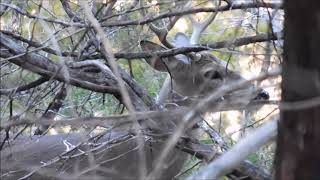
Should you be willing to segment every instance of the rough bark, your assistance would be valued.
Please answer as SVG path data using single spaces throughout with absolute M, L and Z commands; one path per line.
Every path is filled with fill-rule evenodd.
M 320 39 L 320 21 L 319 17 L 320 9 L 320 2 L 316 0 L 288 0 L 284 2 L 285 14 L 284 57 L 282 77 L 283 77 L 282 86 L 282 100 L 286 102 L 292 102 L 302 100 L 306 100 L 320 95 L 320 65 L 319 61 Z M 276 175 L 276 180 L 314 180 L 319 179 L 320 161 L 320 106 L 319 105 L 309 108 L 294 110 L 281 110 L 281 120 L 279 124 L 279 129 L 277 143 L 276 159 L 275 163 Z

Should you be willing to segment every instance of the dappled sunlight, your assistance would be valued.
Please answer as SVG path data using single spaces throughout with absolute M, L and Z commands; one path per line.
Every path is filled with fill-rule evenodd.
M 230 135 L 232 140 L 237 141 L 239 138 L 239 133 L 237 133 L 240 129 L 241 128 L 240 124 L 240 120 L 242 113 L 239 111 L 223 111 L 225 112 L 213 113 L 206 113 L 204 117 L 209 124 L 217 130 L 224 132 L 225 132 L 225 135 L 228 136 Z M 219 129 L 220 126 L 223 129 Z
M 257 68 L 253 68 L 252 67 L 253 71 L 250 70 L 250 64 L 252 61 L 252 57 L 250 56 L 238 56 L 237 64 L 240 65 L 235 67 L 237 68 L 239 72 L 240 71 L 242 76 L 246 79 L 249 79 L 253 77 L 253 76 L 258 74 L 259 73 L 259 69 Z
M 196 21 L 202 21 L 207 18 L 210 13 L 205 12 L 202 12 L 198 13 L 191 15 Z M 207 3 L 203 4 L 203 2 L 198 3 L 200 2 L 198 1 L 194 1 L 193 4 L 195 7 L 199 7 L 199 4 L 201 4 L 201 7 L 210 8 L 214 7 L 214 4 L 212 3 Z
M 0 18 L 0 28 L 1 30 L 5 30 L 6 24 L 6 22 L 4 18 Z
M 114 6 L 114 8 L 118 11 L 120 11 L 122 8 L 124 2 L 120 0 L 121 1 L 117 1 Z
M 264 122 L 261 120 L 267 120 L 271 118 L 269 117 L 273 117 L 275 115 L 279 114 L 279 110 L 277 106 L 275 105 L 266 105 L 262 106 L 254 115 L 254 119 L 255 117 L 256 121 L 260 121 Z
M 180 18 L 176 23 L 173 29 L 174 30 L 178 32 L 185 32 L 189 29 L 188 25 L 189 26 L 185 18 Z
M 225 131 L 226 135 L 231 135 L 231 139 L 235 141 L 238 141 L 240 136 L 240 131 L 239 131 L 241 127 L 240 123 L 239 123 L 241 116 L 242 113 L 238 111 L 227 111 L 225 115 L 226 118 L 225 118 L 229 125 L 227 127 L 226 125 Z
M 265 53 L 265 52 L 255 48 L 257 47 L 252 45 L 248 45 L 246 46 L 240 47 L 240 50 L 243 52 L 250 53 L 250 55 L 241 55 L 241 53 L 238 57 L 237 63 L 239 64 L 238 68 L 240 69 L 241 73 L 246 79 L 250 79 L 260 74 L 263 61 L 266 57 L 263 55 L 259 55 L 259 53 Z
M 54 128 L 50 128 L 48 132 L 48 134 L 52 135 L 56 135 L 60 133 L 55 129 Z
M 220 113 L 220 112 L 208 112 L 204 114 L 204 119 L 207 120 L 210 125 L 216 125 L 218 120 L 219 120 L 221 116 Z
M 55 135 L 63 133 L 68 133 L 72 132 L 72 130 L 74 127 L 70 125 L 66 125 L 62 126 L 56 126 L 58 127 L 53 126 L 49 128 L 47 134 L 51 135 Z M 58 115 L 58 117 L 57 115 L 54 119 L 54 121 L 64 120 L 64 118 Z
M 150 4 L 155 5 L 158 3 L 158 0 L 152 0 Z
M 275 78 L 270 78 L 267 80 L 262 81 L 260 85 L 263 89 L 269 93 L 270 99 L 271 100 L 281 100 L 281 90 L 280 86 L 282 79 L 280 76 Z
M 34 15 L 38 12 L 37 11 L 36 9 L 32 9 L 30 13 L 30 14 Z
M 94 117 L 102 117 L 106 115 L 104 111 L 97 111 L 93 113 L 94 115 Z
M 78 4 L 78 0 L 70 0 L 70 2 L 75 3 L 73 4 Z

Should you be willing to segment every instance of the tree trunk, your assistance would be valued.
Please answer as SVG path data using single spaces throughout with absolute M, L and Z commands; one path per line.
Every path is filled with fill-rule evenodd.
M 282 87 L 282 100 L 285 102 L 291 102 L 305 100 L 320 96 L 320 64 L 319 60 L 320 44 L 320 1 L 316 0 L 288 0 L 284 1 L 285 15 L 284 57 L 282 78 L 283 76 Z M 275 165 L 276 174 L 275 175 L 277 180 L 319 180 L 320 176 L 320 104 L 311 107 L 305 108 L 286 110 L 288 109 L 281 109 L 281 120 L 279 124 L 279 130 L 277 140 L 277 147 Z

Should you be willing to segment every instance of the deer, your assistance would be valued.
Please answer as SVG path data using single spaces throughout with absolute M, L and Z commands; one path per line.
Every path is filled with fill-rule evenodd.
M 16 140 L 9 141 L 1 151 L 1 179 L 102 179 L 145 179 L 150 174 L 157 163 L 157 158 L 162 151 L 165 142 L 165 138 L 154 138 L 143 134 L 141 138 L 131 131 L 124 128 L 116 129 L 116 128 L 103 134 L 90 135 L 90 136 L 80 133 L 37 136 L 28 137 L 20 136 Z M 158 71 L 165 72 L 169 72 L 171 76 L 166 79 L 158 95 L 158 103 L 172 109 L 169 105 L 191 107 L 216 89 L 233 81 L 243 80 L 243 76 L 229 69 L 224 61 L 219 59 L 208 52 L 181 54 L 165 58 L 162 58 L 157 56 L 145 58 L 146 62 L 153 68 Z M 174 179 L 176 175 L 180 172 L 184 164 L 190 156 L 176 147 L 168 153 L 163 164 L 162 172 L 154 179 Z M 250 87 L 246 87 L 235 92 L 239 97 L 238 91 L 249 102 L 258 99 L 269 99 L 268 94 L 262 90 L 250 85 Z M 173 44 L 175 48 L 190 46 L 196 43 L 197 35 L 194 35 L 190 38 L 183 33 L 178 32 L 175 36 Z M 180 119 L 173 118 L 171 119 L 163 119 L 159 122 L 153 121 L 158 130 L 173 132 Z M 166 48 L 154 42 L 144 40 L 140 42 L 142 50 L 149 52 L 165 50 Z M 199 136 L 198 127 L 190 127 L 185 134 L 186 136 L 195 137 Z M 220 101 L 232 100 L 233 94 L 228 94 Z M 201 33 L 205 28 L 213 19 L 211 16 L 200 31 Z M 145 141 L 143 146 L 139 148 L 138 137 Z M 144 156 L 141 161 L 141 153 Z M 3 141 L 3 135 L 0 140 Z
M 114 130 L 98 138 L 90 137 L 88 141 L 84 141 L 87 137 L 82 134 L 67 134 L 26 137 L 20 137 L 7 145 L 1 152 L 1 179 L 14 179 L 26 177 L 33 179 L 54 179 L 58 178 L 65 179 L 86 179 L 94 177 L 97 179 L 139 179 L 139 158 L 136 137 L 122 129 L 121 131 Z M 185 55 L 178 55 L 164 59 L 158 57 L 146 58 L 147 63 L 156 70 L 161 71 L 170 71 L 172 78 L 172 82 L 166 80 L 163 87 L 160 91 L 158 101 L 163 104 L 174 101 L 177 106 L 189 106 L 201 97 L 211 92 L 216 88 L 223 85 L 229 81 L 236 81 L 243 78 L 240 75 L 230 70 L 226 72 L 226 63 L 207 52 L 201 52 L 197 54 Z M 157 179 L 171 179 L 178 174 L 188 157 L 187 153 L 182 152 L 178 149 L 174 149 L 168 154 L 163 173 Z M 145 146 L 143 152 L 145 159 L 146 173 L 152 172 L 152 167 L 157 163 L 155 160 L 161 150 L 164 143 L 162 140 L 151 140 L 146 138 Z M 177 33 L 174 40 L 175 47 L 189 46 L 190 39 L 183 33 Z M 146 40 L 141 42 L 142 49 L 149 52 L 162 50 L 165 48 L 155 43 Z M 266 93 L 261 91 L 256 94 L 252 93 L 252 100 L 257 97 L 268 98 Z M 165 125 L 172 123 L 171 128 L 175 127 L 178 122 L 170 122 Z M 164 124 L 159 123 L 159 129 L 164 128 Z M 193 136 L 191 130 L 186 134 Z M 29 176 L 27 174 L 31 172 L 36 172 Z

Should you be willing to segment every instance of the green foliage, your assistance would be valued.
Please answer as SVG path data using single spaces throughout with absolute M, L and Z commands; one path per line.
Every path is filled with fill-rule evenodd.
M 64 10 L 63 12 L 63 9 L 62 4 L 58 1 L 51 1 L 52 5 L 52 9 L 55 15 L 60 16 L 65 16 L 66 14 Z
M 25 9 L 27 5 L 28 4 L 24 1 L 18 0 L 13 0 L 11 3 L 15 5 L 21 9 Z
M 75 117 L 82 116 L 86 117 L 91 116 L 111 115 L 115 114 L 116 111 L 118 106 L 118 102 L 115 98 L 111 96 L 106 94 L 105 97 L 105 102 L 103 102 L 103 94 L 101 93 L 97 93 L 86 90 L 79 88 L 75 88 L 73 87 L 71 91 L 69 91 L 68 97 L 66 102 L 68 102 L 69 103 L 64 105 L 64 106 L 69 108 L 64 108 L 61 112 L 67 116 Z
M 201 161 L 195 157 L 190 158 L 188 161 L 185 162 L 185 163 L 182 170 L 180 171 L 184 173 L 180 176 L 179 177 L 180 180 L 186 179 L 189 176 L 194 172 L 196 171 L 200 168 L 200 164 L 202 163 L 198 163 Z
M 200 142 L 204 144 L 212 144 L 213 143 L 212 139 L 207 136 L 206 139 L 202 139 Z
M 260 33 L 268 33 L 269 29 L 269 27 L 268 22 L 259 22 L 257 27 L 257 31 Z
M 265 168 L 266 169 L 270 171 L 271 170 L 273 165 L 274 149 L 272 149 L 272 151 L 264 149 L 261 149 L 260 151 L 249 155 L 247 159 L 251 162 L 259 167 Z M 261 156 L 262 154 L 262 158 Z
M 250 154 L 248 157 L 248 160 L 255 164 L 255 165 L 259 165 L 260 164 L 259 159 L 257 155 L 258 154 L 252 153 L 254 154 Z
M 151 96 L 155 97 L 158 93 L 166 76 L 167 75 L 163 73 L 159 73 L 151 69 L 151 67 L 147 64 L 145 63 L 140 60 L 138 61 L 131 61 L 132 65 L 132 70 L 134 77 L 135 80 L 146 89 Z M 119 61 L 119 63 L 129 71 L 129 66 L 128 61 L 124 60 Z
M 208 31 L 213 33 L 203 35 L 200 40 L 205 43 L 210 42 L 216 42 L 226 40 L 231 40 L 240 36 L 242 36 L 245 34 L 245 30 L 243 28 L 239 27 L 227 27 L 220 23 L 211 23 L 213 24 L 208 27 Z
M 232 55 L 233 54 L 227 53 L 226 53 L 223 51 L 228 49 L 221 49 L 221 51 L 213 51 L 212 54 L 217 57 L 225 61 L 229 61 L 230 64 L 231 62 L 231 64 L 237 60 L 237 57 Z
M 71 48 L 70 48 L 72 44 L 72 42 L 71 38 L 66 38 L 61 40 L 57 43 L 59 43 L 59 47 L 60 47 L 62 51 L 65 50 L 71 50 Z

